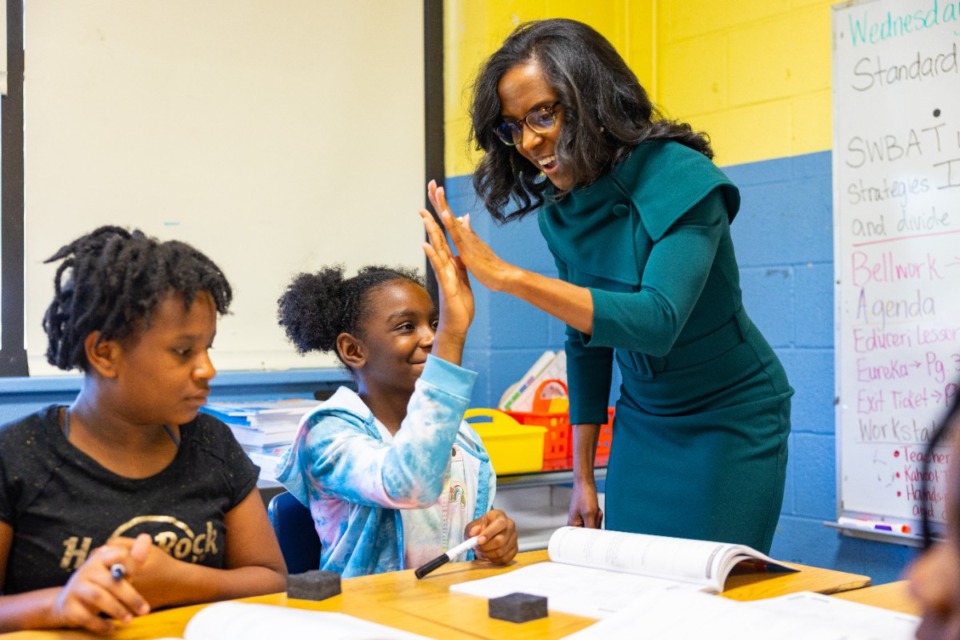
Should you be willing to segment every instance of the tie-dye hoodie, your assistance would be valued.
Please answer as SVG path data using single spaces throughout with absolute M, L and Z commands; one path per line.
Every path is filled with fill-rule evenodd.
M 334 571 L 348 577 L 405 569 L 404 523 L 400 510 L 436 507 L 439 501 L 449 510 L 461 505 L 475 505 L 469 521 L 487 513 L 493 502 L 496 480 L 487 454 L 477 434 L 462 420 L 477 374 L 430 355 L 408 404 L 407 414 L 392 442 L 384 442 L 383 429 L 357 394 L 348 388 L 340 388 L 335 395 L 303 418 L 293 445 L 278 468 L 278 480 L 311 510 L 322 546 L 320 569 Z M 468 471 L 465 486 L 450 487 L 450 463 L 455 442 Z M 447 549 L 447 543 L 462 541 L 462 527 L 449 529 L 447 541 L 426 555 L 435 555 Z M 419 544 L 418 536 L 412 535 L 406 546 Z M 475 494 L 462 498 L 464 491 Z M 445 500 L 444 488 L 451 493 Z M 441 519 L 448 521 L 445 510 Z

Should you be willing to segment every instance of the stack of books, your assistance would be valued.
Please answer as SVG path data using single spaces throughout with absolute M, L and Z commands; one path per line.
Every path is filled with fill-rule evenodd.
M 290 444 L 297 431 L 301 417 L 321 403 L 317 400 L 295 399 L 262 402 L 210 402 L 200 410 L 221 420 L 230 427 L 239 443 L 247 450 L 262 450 Z
M 210 402 L 200 410 L 221 420 L 229 426 L 237 440 L 256 464 L 261 467 L 261 479 L 275 480 L 273 473 L 277 464 L 291 444 L 297 432 L 301 418 L 322 402 L 312 399 L 285 399 L 276 401 L 254 402 Z

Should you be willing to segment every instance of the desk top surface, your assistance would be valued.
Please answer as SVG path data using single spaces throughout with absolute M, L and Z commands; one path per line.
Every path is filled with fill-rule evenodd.
M 835 594 L 838 598 L 918 616 L 922 614 L 920 603 L 910 594 L 908 581 L 903 580 Z
M 596 620 L 552 611 L 547 618 L 517 624 L 489 618 L 485 599 L 448 591 L 450 586 L 457 583 L 487 577 L 548 559 L 546 550 L 521 553 L 509 567 L 500 567 L 481 562 L 449 563 L 423 580 L 416 580 L 412 570 L 380 574 L 343 580 L 341 594 L 320 602 L 289 599 L 282 593 L 244 599 L 243 601 L 288 606 L 313 610 L 334 611 L 430 637 L 457 640 L 509 637 L 516 640 L 561 638 L 592 624 Z M 829 594 L 868 586 L 870 581 L 868 577 L 836 571 L 791 564 L 800 570 L 796 573 L 734 572 L 728 580 L 723 596 L 739 600 L 761 599 L 806 590 Z M 114 640 L 143 640 L 160 637 L 181 637 L 187 622 L 204 604 L 161 611 L 138 618 L 111 636 Z M 1 635 L 6 640 L 90 639 L 99 636 L 73 631 L 27 631 Z

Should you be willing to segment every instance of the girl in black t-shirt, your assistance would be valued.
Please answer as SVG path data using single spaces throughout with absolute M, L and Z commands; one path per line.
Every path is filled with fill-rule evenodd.
M 52 406 L 0 429 L 0 631 L 55 627 L 81 627 L 102 634 L 155 608 L 285 591 L 287 571 L 256 485 L 257 471 L 224 424 L 198 411 L 205 402 L 215 370 L 209 355 L 219 314 L 225 313 L 233 293 L 221 270 L 205 256 L 185 243 L 157 240 L 115 227 L 102 227 L 61 248 L 48 262 L 62 261 L 55 275 L 55 296 L 44 317 L 48 362 L 64 370 L 81 369 L 84 375 L 80 393 L 70 406 Z

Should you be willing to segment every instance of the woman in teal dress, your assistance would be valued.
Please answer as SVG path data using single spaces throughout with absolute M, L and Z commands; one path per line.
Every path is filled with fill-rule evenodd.
M 605 488 L 606 528 L 746 544 L 765 552 L 769 551 L 783 499 L 792 390 L 779 359 L 743 309 L 737 264 L 728 227 L 739 209 L 739 191 L 712 162 L 708 138 L 683 124 L 661 118 L 626 63 L 600 34 L 580 22 L 558 19 L 521 24 L 484 65 L 473 89 L 472 136 L 484 154 L 473 179 L 476 191 L 497 222 L 514 221 L 537 211 L 541 231 L 557 263 L 559 280 L 533 273 L 501 260 L 471 229 L 468 215 L 456 219 L 448 209 L 442 188 L 430 183 L 430 197 L 469 271 L 484 285 L 522 299 L 566 322 L 570 416 L 574 429 L 574 488 L 568 523 L 588 527 L 602 526 L 593 466 L 599 427 L 606 419 L 614 358 L 622 375 Z

